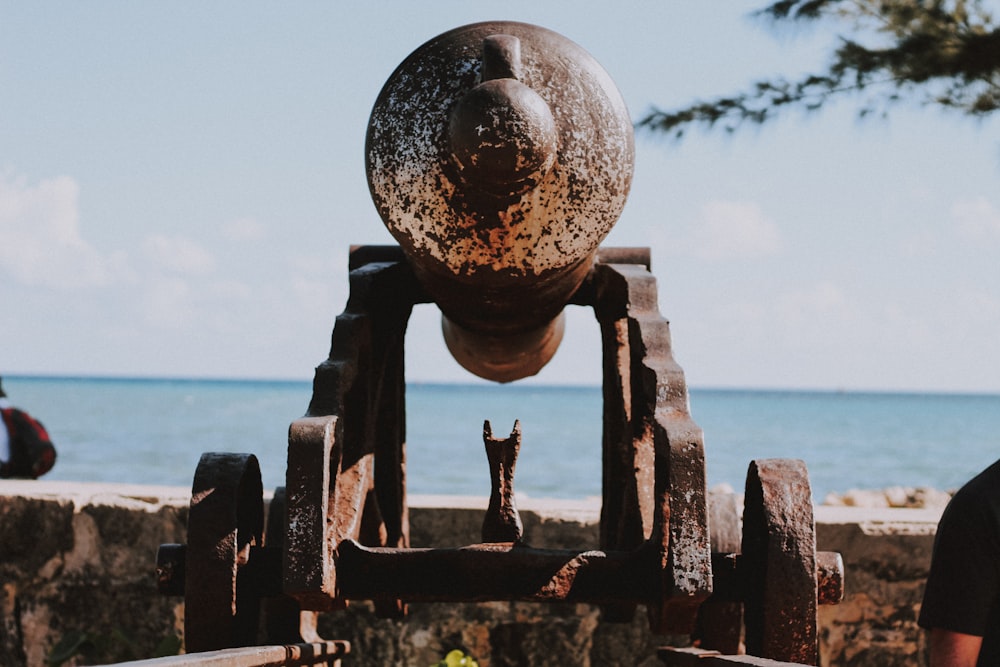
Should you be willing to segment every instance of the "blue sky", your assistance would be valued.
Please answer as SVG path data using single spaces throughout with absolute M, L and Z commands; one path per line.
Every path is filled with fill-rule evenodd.
M 348 245 L 391 242 L 369 198 L 362 147 L 368 116 L 381 86 L 402 59 L 425 41 L 452 27 L 488 19 L 519 20 L 551 28 L 582 45 L 611 73 L 636 119 L 653 104 L 668 108 L 738 89 L 762 75 L 800 73 L 821 64 L 830 35 L 772 30 L 748 16 L 758 3 L 402 2 L 159 2 L 0 2 L 0 373 L 20 373 L 308 379 L 327 353 L 331 328 L 346 298 Z M 930 108 L 902 107 L 888 120 L 857 121 L 849 99 L 815 115 L 792 114 L 772 125 L 728 137 L 693 132 L 681 143 L 639 133 L 636 170 L 629 203 L 606 245 L 650 245 L 663 313 L 671 322 L 675 353 L 693 386 L 1000 392 L 1000 138 L 995 120 L 980 124 Z M 533 382 L 598 383 L 599 339 L 591 314 L 572 308 L 565 342 L 553 362 Z M 408 377 L 412 380 L 471 381 L 443 349 L 434 308 L 417 310 L 408 333 Z

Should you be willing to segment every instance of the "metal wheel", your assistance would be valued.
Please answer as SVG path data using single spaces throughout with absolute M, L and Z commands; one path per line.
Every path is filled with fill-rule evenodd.
M 746 652 L 751 655 L 777 660 L 813 665 L 818 663 L 817 624 L 817 579 L 815 533 L 811 494 L 805 462 L 791 459 L 768 459 L 751 461 L 746 484 L 741 571 L 745 565 L 745 586 L 744 617 Z
M 256 644 L 260 604 L 260 596 L 253 586 L 241 581 L 241 572 L 249 561 L 251 548 L 262 544 L 264 521 L 262 485 L 258 460 L 251 454 L 203 453 L 195 472 L 189 516 L 185 584 L 185 648 L 190 653 Z

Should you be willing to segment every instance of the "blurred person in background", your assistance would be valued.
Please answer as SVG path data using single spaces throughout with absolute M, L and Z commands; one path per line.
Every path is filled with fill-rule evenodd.
M 929 631 L 930 667 L 1000 667 L 1000 461 L 997 461 L 964 485 L 950 501 L 940 520 L 935 539 L 931 565 L 919 618 L 919 625 Z
M 12 406 L 2 386 L 2 378 L 0 378 L 0 411 L 4 428 L 0 428 L 0 478 L 19 478 L 36 479 L 51 470 L 56 460 L 56 451 L 46 430 L 40 422 L 24 411 Z

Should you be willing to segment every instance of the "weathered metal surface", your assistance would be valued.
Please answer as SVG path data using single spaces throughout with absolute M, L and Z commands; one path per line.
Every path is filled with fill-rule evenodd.
M 144 660 L 118 663 L 116 667 L 304 667 L 312 665 L 325 665 L 329 667 L 340 667 L 342 657 L 350 653 L 350 643 L 345 641 L 320 641 L 315 642 L 280 645 L 234 648 Z
M 839 552 L 821 552 L 816 553 L 817 575 L 817 600 L 819 605 L 834 605 L 842 602 L 845 595 L 845 569 L 843 559 Z
M 407 263 L 398 261 L 375 261 L 366 263 L 352 259 L 351 292 L 346 311 L 336 319 L 329 358 L 316 369 L 312 399 L 306 416 L 291 424 L 286 477 L 289 525 L 284 574 L 285 591 L 296 598 L 304 609 L 320 611 L 342 607 L 343 601 L 337 597 L 336 546 L 348 538 L 372 546 L 406 547 L 408 543 L 408 513 L 405 500 L 405 383 L 403 375 L 403 340 L 412 305 L 429 301 L 418 286 Z M 396 617 L 406 611 L 399 600 L 377 600 L 378 612 Z M 359 256 L 378 260 L 391 259 L 394 252 L 378 247 L 356 249 Z
M 290 426 L 285 495 L 277 495 L 269 545 L 264 545 L 243 487 L 261 496 L 256 459 L 196 477 L 192 501 L 193 539 L 186 548 L 164 544 L 157 569 L 162 591 L 177 591 L 183 574 L 194 651 L 223 640 L 251 643 L 259 601 L 267 597 L 271 635 L 315 639 L 315 612 L 340 608 L 351 599 L 371 599 L 382 616 L 402 616 L 408 601 L 536 600 L 600 603 L 608 620 L 627 620 L 644 604 L 654 633 L 689 633 L 716 577 L 716 602 L 744 601 L 747 649 L 761 658 L 815 659 L 816 600 L 842 596 L 842 562 L 816 554 L 805 466 L 762 460 L 750 466 L 742 546 L 730 535 L 710 541 L 702 432 L 691 417 L 684 374 L 672 355 L 669 325 L 660 312 L 648 248 L 598 248 L 624 207 L 635 161 L 631 122 L 620 95 L 603 69 L 581 48 L 556 33 L 523 23 L 491 22 L 460 27 L 429 41 L 410 55 L 388 79 L 372 111 L 366 143 L 366 168 L 373 201 L 400 247 L 352 247 L 349 303 L 334 325 L 329 358 L 317 368 L 308 412 Z M 562 340 L 563 308 L 570 303 L 592 307 L 601 329 L 603 364 L 603 497 L 600 550 L 564 551 L 533 549 L 521 544 L 522 526 L 513 499 L 513 475 L 521 438 L 519 423 L 509 438 L 495 439 L 488 421 L 483 429 L 491 480 L 490 505 L 483 522 L 483 543 L 458 549 L 410 549 L 406 500 L 404 334 L 413 305 L 433 301 L 442 309 L 444 338 L 454 357 L 469 371 L 501 383 L 532 375 L 545 365 Z M 733 648 L 733 622 L 704 616 L 704 623 L 726 626 L 706 643 Z M 211 602 L 196 612 L 201 595 Z
M 817 623 L 817 574 L 813 506 L 805 462 L 791 459 L 765 459 L 750 462 L 746 484 L 741 569 L 745 569 L 746 600 L 743 604 L 747 654 L 813 665 L 818 664 Z
M 712 549 L 713 593 L 699 609 L 697 628 L 692 638 L 700 648 L 715 650 L 725 654 L 736 654 L 744 651 L 741 641 L 743 634 L 743 603 L 747 598 L 754 581 L 767 576 L 758 569 L 761 561 L 742 557 L 742 503 L 739 497 L 731 493 L 711 494 L 709 505 Z M 841 554 L 834 552 L 816 552 L 815 585 L 818 605 L 840 604 L 844 595 L 844 566 Z M 806 538 L 806 543 L 815 543 L 814 532 L 808 524 L 802 529 L 814 536 Z M 800 589 L 799 594 L 807 598 L 811 596 L 810 591 Z M 783 582 L 772 580 L 766 586 L 781 586 Z M 757 524 L 756 530 L 768 530 L 767 524 Z M 797 478 L 805 472 L 797 469 L 792 472 Z
M 658 652 L 658 656 L 667 667 L 725 667 L 733 665 L 741 665 L 753 667 L 802 667 L 802 664 L 747 655 L 725 655 L 717 651 L 698 648 L 687 648 L 661 647 Z
M 160 544 L 157 552 L 156 571 L 158 594 L 172 596 L 183 596 L 185 591 L 186 553 L 186 545 L 173 543 Z
M 713 593 L 707 602 L 743 602 L 747 596 L 747 581 L 758 574 L 752 568 L 752 564 L 737 553 L 720 553 L 712 551 Z M 819 605 L 835 605 L 842 601 L 844 592 L 844 581 L 843 560 L 838 552 L 816 552 L 817 570 L 815 580 L 817 587 L 817 601 Z M 722 651 L 719 647 L 704 647 Z M 698 612 L 704 612 L 705 605 Z
M 278 548 L 263 546 L 251 546 L 247 553 L 246 561 L 238 563 L 239 575 L 253 580 L 252 586 L 259 594 L 258 598 L 281 594 L 280 580 L 282 551 Z M 170 571 L 176 574 L 161 580 L 163 588 L 159 592 L 165 595 L 185 595 L 186 587 L 186 572 L 189 568 L 196 569 L 203 564 L 196 558 L 188 564 L 188 546 L 184 544 L 165 544 L 160 546 L 158 553 L 158 568 L 162 563 L 164 572 Z
M 738 654 L 741 650 L 742 627 L 743 621 L 742 592 L 737 572 L 737 556 L 741 551 L 742 529 L 742 504 L 734 493 L 711 493 L 709 499 L 709 524 L 713 557 L 713 594 L 699 607 L 696 628 L 693 637 L 701 648 L 716 650 L 723 654 Z M 726 589 L 734 591 L 734 598 L 726 595 Z
M 332 482 L 331 463 L 334 435 L 339 420 L 333 415 L 325 417 L 304 418 L 294 421 L 289 430 L 286 477 L 286 496 L 288 524 L 285 546 L 283 578 L 285 590 L 302 604 L 304 608 L 316 610 L 330 607 L 334 596 L 334 571 L 332 546 L 329 542 L 328 527 L 331 521 L 330 488 Z
M 539 27 L 515 22 L 489 22 L 464 26 L 438 36 L 417 49 L 391 75 L 373 106 L 366 143 L 366 165 L 372 197 L 384 222 L 411 260 L 418 278 L 445 314 L 445 338 L 457 359 L 471 371 L 497 381 L 508 381 L 536 373 L 549 359 L 561 340 L 560 312 L 589 271 L 595 250 L 616 222 L 626 201 L 634 164 L 632 124 L 624 102 L 609 76 L 585 50 L 562 36 Z
M 521 430 L 519 421 L 515 422 L 511 435 L 506 438 L 494 438 L 490 422 L 485 420 L 483 436 L 490 469 L 491 489 L 490 499 L 482 529 L 482 538 L 484 542 L 519 542 L 522 536 L 523 530 L 521 519 L 515 504 L 513 487 L 517 456 L 521 445 Z
M 281 644 L 317 643 L 323 641 L 317 630 L 318 612 L 302 610 L 296 599 L 283 593 L 283 560 L 285 553 L 285 542 L 288 531 L 287 493 L 284 487 L 277 487 L 268 506 L 265 540 L 264 544 L 268 552 L 275 555 L 270 561 L 271 571 L 257 575 L 271 583 L 275 591 L 262 602 L 265 620 L 265 631 L 268 643 Z
M 258 644 L 258 632 L 263 626 L 267 642 L 290 644 L 321 641 L 315 630 L 316 614 L 301 611 L 296 600 L 283 594 L 282 579 L 283 542 L 287 530 L 284 488 L 277 489 L 270 504 L 265 541 L 261 478 L 256 458 L 248 454 L 224 454 L 206 453 L 202 457 L 195 475 L 189 519 L 188 544 L 162 544 L 157 555 L 158 585 L 161 593 L 185 596 L 185 649 L 191 653 Z
M 690 416 L 687 388 L 683 372 L 672 356 L 668 323 L 659 313 L 655 277 L 641 264 L 597 264 L 573 302 L 592 306 L 602 330 L 604 383 L 603 498 L 601 521 L 601 548 L 610 550 L 631 549 L 644 544 L 656 552 L 659 577 L 655 602 L 646 604 L 651 626 L 657 632 L 687 633 L 692 630 L 698 605 L 710 594 L 712 577 L 705 488 L 705 465 L 702 433 Z M 606 617 L 619 620 L 631 617 L 629 606 L 605 607 Z
M 656 602 L 660 583 L 656 555 L 651 549 L 627 552 L 579 551 L 537 549 L 506 543 L 493 543 L 446 549 L 412 549 L 367 548 L 348 540 L 340 545 L 338 566 L 341 572 L 341 593 L 349 599 L 369 599 L 388 594 L 395 594 L 409 601 L 440 602 L 509 600 L 586 602 L 595 603 L 631 601 Z
M 246 454 L 219 454 L 207 453 L 202 455 L 194 477 L 188 525 L 185 584 L 185 644 L 188 651 L 195 652 L 255 644 L 260 602 L 253 580 L 242 573 L 251 558 L 251 548 L 262 544 L 264 523 L 262 487 L 259 467 L 256 457 Z
M 306 609 L 335 609 L 350 599 L 372 599 L 386 616 L 404 612 L 403 601 L 531 600 L 600 603 L 613 619 L 626 620 L 638 603 L 646 606 L 654 630 L 673 633 L 690 631 L 697 608 L 709 593 L 714 572 L 718 599 L 750 599 L 756 594 L 748 581 L 765 580 L 768 592 L 787 584 L 780 569 L 761 570 L 760 559 L 710 552 L 701 432 L 690 418 L 684 375 L 671 356 L 668 325 L 658 312 L 654 278 L 642 264 L 597 264 L 573 302 L 593 306 L 604 335 L 605 398 L 604 433 L 605 500 L 601 523 L 601 551 L 561 551 L 533 549 L 515 543 L 521 532 L 500 534 L 501 528 L 484 528 L 484 539 L 495 543 L 452 549 L 411 549 L 390 534 L 405 536 L 401 335 L 411 306 L 425 297 L 422 291 L 407 288 L 413 281 L 404 261 L 388 249 L 357 249 L 380 263 L 358 264 L 352 272 L 352 298 L 334 330 L 330 359 L 318 368 L 309 414 L 290 427 L 284 575 L 279 577 L 274 545 L 251 548 L 243 573 L 261 581 L 283 580 L 284 588 Z M 513 511 L 513 472 L 520 431 L 517 424 L 510 438 L 499 440 L 484 428 L 494 501 L 484 525 Z M 754 462 L 766 474 L 749 475 L 747 499 L 752 509 L 744 526 L 744 541 L 749 540 L 748 528 L 781 533 L 785 525 L 753 518 L 753 506 L 770 506 L 787 492 L 773 487 L 786 477 L 809 493 L 803 468 L 786 473 L 784 462 Z M 304 638 L 313 636 L 308 620 L 316 617 L 295 607 L 280 610 L 284 625 Z M 811 586 L 815 595 L 817 576 L 833 579 L 831 598 L 843 587 L 835 555 L 813 568 Z M 648 260 L 648 255 L 632 250 L 610 251 L 599 256 L 613 261 Z M 810 521 L 805 532 L 791 531 L 786 538 L 814 551 Z M 378 486 L 387 484 L 390 511 L 392 527 L 385 521 Z M 781 623 L 785 643 L 801 641 Z M 257 583 L 257 595 L 282 596 Z M 380 428 L 388 434 L 379 448 L 375 434 Z M 165 553 L 182 557 L 185 550 L 166 548 Z M 770 620 L 777 613 L 769 606 L 761 613 Z M 510 521 L 497 522 L 509 531 Z
M 652 609 L 651 621 L 658 629 L 690 627 L 696 606 L 710 591 L 711 572 L 705 513 L 704 468 L 701 433 L 690 419 L 683 374 L 670 355 L 668 325 L 658 312 L 654 278 L 643 265 L 597 265 L 572 301 L 593 307 L 608 341 L 604 348 L 605 368 L 614 369 L 605 393 L 605 503 L 602 550 L 601 564 L 582 565 L 587 575 L 623 558 L 643 563 L 645 582 L 639 594 L 603 593 L 597 601 L 612 600 L 625 617 L 638 602 Z M 402 420 L 402 409 L 375 411 L 355 399 L 376 386 L 393 391 L 395 376 L 385 376 L 372 360 L 385 357 L 383 342 L 394 337 L 374 334 L 381 325 L 402 333 L 412 305 L 428 298 L 413 286 L 407 263 L 389 248 L 361 248 L 352 251 L 352 291 L 347 311 L 337 319 L 330 359 L 318 368 L 309 415 L 292 425 L 289 446 L 289 540 L 286 552 L 285 588 L 308 609 L 328 609 L 359 593 L 377 598 L 391 593 L 390 589 L 367 590 L 353 577 L 342 579 L 345 557 L 341 547 L 354 541 L 367 547 L 391 547 L 379 555 L 378 563 L 409 562 L 400 545 L 373 535 L 362 539 L 365 514 L 380 518 L 380 504 L 373 506 L 369 500 L 383 483 L 399 490 L 396 497 L 404 495 L 401 461 L 402 429 L 397 444 L 376 452 L 366 434 L 380 423 Z M 648 251 L 607 249 L 600 256 L 617 262 L 648 261 Z M 370 471 L 386 458 L 398 474 L 379 477 Z M 484 558 L 489 563 L 512 562 L 478 554 L 464 554 L 470 567 Z M 479 579 L 491 578 L 489 567 L 479 570 Z M 565 554 L 554 554 L 554 561 L 565 567 Z M 502 475 L 496 486 L 500 499 L 504 496 Z M 429 583 L 435 579 L 419 576 L 413 578 Z M 501 537 L 487 532 L 486 541 Z M 497 473 L 506 466 L 492 466 Z

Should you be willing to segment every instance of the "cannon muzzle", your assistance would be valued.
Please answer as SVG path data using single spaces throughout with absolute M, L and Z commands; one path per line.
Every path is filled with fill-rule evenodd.
M 422 285 L 442 310 L 444 338 L 454 358 L 470 372 L 503 383 L 536 374 L 552 357 L 562 338 L 564 307 L 589 272 L 598 247 L 617 220 L 626 201 L 635 162 L 632 125 L 622 97 L 603 68 L 577 44 L 549 30 L 516 22 L 485 22 L 458 28 L 436 37 L 414 51 L 387 80 L 373 108 L 366 141 L 366 169 L 373 200 L 388 230 L 402 247 Z

